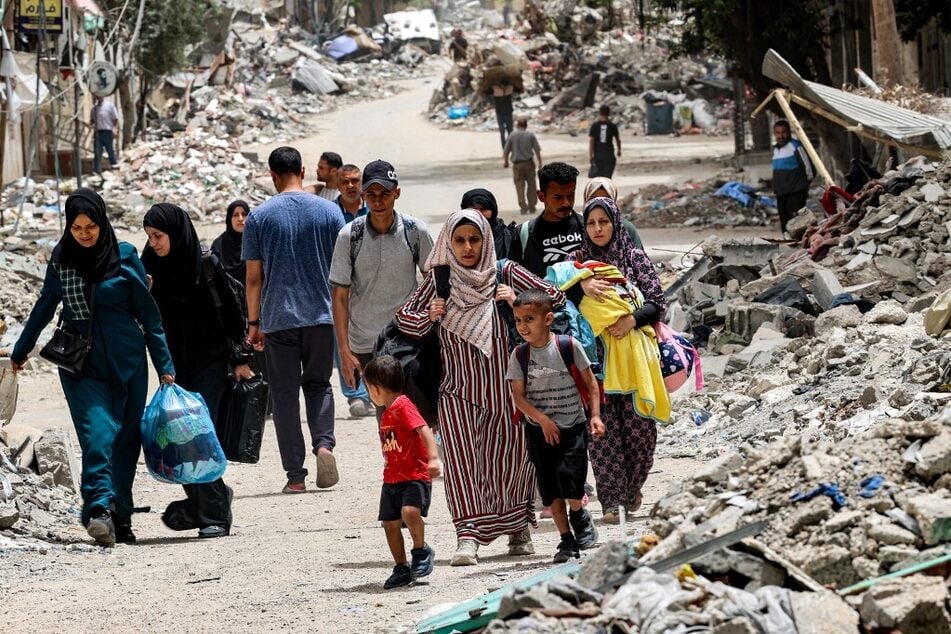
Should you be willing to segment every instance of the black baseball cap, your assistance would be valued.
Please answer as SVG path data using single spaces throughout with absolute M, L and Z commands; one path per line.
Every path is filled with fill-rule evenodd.
M 383 160 L 376 160 L 365 166 L 362 175 L 362 188 L 365 192 L 372 184 L 379 184 L 388 190 L 392 190 L 398 186 L 398 178 L 397 173 L 393 165 Z

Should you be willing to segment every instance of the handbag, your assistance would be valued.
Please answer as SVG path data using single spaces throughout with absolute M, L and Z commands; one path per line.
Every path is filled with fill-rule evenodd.
M 51 339 L 40 351 L 39 356 L 66 371 L 79 376 L 84 373 L 88 359 L 88 354 L 92 346 L 92 334 L 95 300 L 96 284 L 92 285 L 90 308 L 87 333 L 83 334 L 76 332 L 64 321 L 63 313 L 65 308 L 61 310 L 56 328 Z
M 222 416 L 215 422 L 218 436 L 226 457 L 235 462 L 254 464 L 259 461 L 269 395 L 269 386 L 260 375 L 245 381 L 230 380 L 230 389 L 226 391 L 225 402 L 221 408 Z
M 663 322 L 655 322 L 653 326 L 657 338 L 661 361 L 661 368 L 665 384 L 669 393 L 676 391 L 685 384 L 690 376 L 694 377 L 696 390 L 701 391 L 704 385 L 701 361 L 700 356 L 695 347 L 684 335 L 675 331 Z

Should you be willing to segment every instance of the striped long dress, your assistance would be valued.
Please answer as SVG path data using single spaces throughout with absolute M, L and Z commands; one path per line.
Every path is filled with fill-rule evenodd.
M 445 487 L 449 509 L 459 539 L 472 539 L 484 546 L 500 536 L 517 533 L 534 523 L 534 470 L 528 460 L 524 435 L 520 424 L 513 422 L 513 404 L 510 386 L 505 379 L 509 356 L 507 330 L 498 311 L 494 310 L 492 355 L 487 356 L 467 341 L 444 329 L 439 329 L 443 370 L 438 407 L 439 424 L 445 461 Z M 423 337 L 436 325 L 429 320 L 429 307 L 437 296 L 432 271 L 396 315 L 397 326 L 408 336 Z M 557 307 L 563 305 L 564 297 L 561 292 L 513 262 L 505 262 L 502 271 L 502 283 L 511 287 L 516 294 L 531 288 L 544 289 L 554 300 Z

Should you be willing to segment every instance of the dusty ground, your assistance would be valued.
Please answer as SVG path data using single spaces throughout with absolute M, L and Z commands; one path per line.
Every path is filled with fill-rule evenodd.
M 550 520 L 541 522 L 535 537 L 537 556 L 509 558 L 502 543 L 483 548 L 480 566 L 451 569 L 447 564 L 455 543 L 441 482 L 436 482 L 426 538 L 437 549 L 437 569 L 424 585 L 384 593 L 381 584 L 392 568 L 382 531 L 375 520 L 382 464 L 373 419 L 351 420 L 338 413 L 337 454 L 342 480 L 334 489 L 290 497 L 278 493 L 284 482 L 272 429 L 268 429 L 259 465 L 231 465 L 224 479 L 235 489 L 233 536 L 205 542 L 165 529 L 158 516 L 166 504 L 180 496 L 180 489 L 153 481 L 142 465 L 136 484 L 137 505 L 150 505 L 154 511 L 134 518 L 139 544 L 92 552 L 68 552 L 57 546 L 45 553 L 0 553 L 0 622 L 30 632 L 85 631 L 244 631 L 391 632 L 414 622 L 435 605 L 462 601 L 548 565 L 558 537 Z M 311 167 L 323 149 L 342 150 L 345 160 L 362 164 L 377 157 L 388 157 L 401 172 L 404 193 L 398 208 L 417 214 L 437 226 L 468 188 L 481 185 L 498 191 L 506 217 L 516 205 L 508 172 L 501 168 L 497 135 L 484 133 L 439 130 L 420 117 L 432 89 L 432 84 L 420 84 L 389 100 L 345 109 L 314 123 L 315 135 L 298 143 Z M 716 171 L 717 164 L 692 162 L 729 152 L 728 141 L 721 139 L 638 139 L 625 139 L 627 152 L 619 180 L 624 189 L 647 182 L 667 182 Z M 24 374 L 18 420 L 42 428 L 72 428 L 58 382 L 51 372 Z M 644 509 L 628 527 L 630 535 L 645 531 L 646 510 L 672 482 L 694 467 L 692 461 L 658 460 L 646 488 Z M 542 137 L 543 157 L 584 162 L 585 138 Z M 698 242 L 706 235 L 699 231 L 663 230 L 645 232 L 645 241 L 654 246 L 675 249 Z M 602 528 L 602 539 L 620 536 L 618 528 Z M 216 235 L 216 227 L 204 227 L 203 237 Z M 346 414 L 345 403 L 338 395 L 337 412 Z

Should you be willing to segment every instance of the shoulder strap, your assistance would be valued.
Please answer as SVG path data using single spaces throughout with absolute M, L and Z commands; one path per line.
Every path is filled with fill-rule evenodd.
M 420 243 L 418 226 L 414 219 L 401 215 L 404 232 L 404 237 L 412 253 L 414 265 L 418 266 L 420 254 Z
M 521 224 L 519 232 L 522 249 L 522 257 L 525 258 L 525 250 L 530 238 L 534 232 L 536 221 L 537 219 L 534 218 Z
M 211 252 L 202 256 L 202 267 L 206 283 L 213 300 L 216 310 L 220 311 L 222 304 L 220 296 L 218 292 L 216 281 L 216 273 L 215 269 L 218 262 L 216 257 Z
M 504 258 L 497 260 L 496 281 L 496 286 L 500 285 L 504 283 L 504 269 L 506 264 L 508 260 Z
M 530 356 L 530 351 L 529 344 L 527 342 L 517 345 L 515 350 L 516 358 L 519 363 L 526 385 L 528 382 L 528 368 Z
M 354 219 L 350 224 L 350 255 L 351 267 L 355 265 L 356 260 L 362 244 L 365 228 L 365 216 Z
M 577 366 L 574 358 L 573 337 L 570 335 L 556 335 L 556 340 L 559 352 L 568 370 L 574 381 L 582 402 L 583 407 L 587 410 L 591 397 L 580 371 Z

